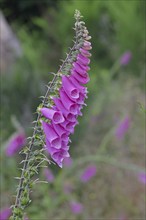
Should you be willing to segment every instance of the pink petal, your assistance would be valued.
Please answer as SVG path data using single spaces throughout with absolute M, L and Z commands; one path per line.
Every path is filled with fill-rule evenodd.
M 91 50 L 92 48 L 92 46 L 87 45 L 89 46 L 86 45 L 85 47 L 84 44 L 82 48 L 85 50 Z
M 79 96 L 79 90 L 72 84 L 67 76 L 62 76 L 62 85 L 64 90 L 68 96 L 72 99 L 77 99 Z
M 51 146 L 51 145 L 47 138 L 45 140 L 46 144 L 45 148 L 51 156 L 55 153 L 57 153 L 59 149 L 57 149 Z
M 53 127 L 56 132 L 61 138 L 63 141 L 65 139 L 66 140 L 69 134 L 69 132 L 68 132 L 59 124 L 52 124 Z
M 59 165 L 62 169 L 62 163 L 64 159 L 64 158 L 69 157 L 70 157 L 69 153 L 63 150 L 60 150 L 60 151 L 52 155 L 53 160 L 58 164 L 58 167 Z
M 87 50 L 80 48 L 80 51 L 82 55 L 86 57 L 90 57 L 91 56 L 91 52 L 90 54 Z
M 84 41 L 83 47 L 84 45 L 84 47 L 91 46 L 91 42 L 88 41 Z
M 44 117 L 45 117 L 51 120 L 56 124 L 61 123 L 64 121 L 64 118 L 61 112 L 60 111 L 56 111 L 52 109 L 47 108 L 43 107 L 45 108 L 41 108 L 41 110 L 40 110 Z
M 71 70 L 71 76 L 75 78 L 79 83 L 85 84 L 89 82 L 90 80 L 88 73 L 86 73 L 86 77 L 83 77 L 74 70 Z
M 84 103 L 85 99 L 86 96 L 81 93 L 80 94 L 80 95 L 78 99 L 77 100 L 77 101 L 78 104 L 87 105 Z
M 80 85 L 79 81 L 77 81 L 71 74 L 70 77 L 69 77 L 71 82 L 79 89 L 81 93 L 86 94 L 87 94 L 87 88 L 81 85 Z
M 56 149 L 60 149 L 61 147 L 61 140 L 60 138 L 55 131 L 53 127 L 49 124 L 43 121 L 42 122 L 43 129 L 47 139 L 52 146 L 53 147 L 58 148 Z
M 58 110 L 60 110 L 65 117 L 68 121 L 74 121 L 75 119 L 75 115 L 71 113 L 66 109 L 61 100 L 57 98 L 53 98 L 53 100 Z
M 86 70 L 85 70 L 82 68 L 81 67 L 77 62 L 74 62 L 73 65 L 74 68 L 72 69 L 74 70 L 80 74 L 82 76 L 86 76 Z
M 63 90 L 64 89 L 60 89 L 60 94 L 61 100 L 66 109 L 73 114 L 77 115 L 75 114 L 77 114 L 78 106 L 76 103 L 69 99 L 69 98 Z
M 86 65 L 80 64 L 80 62 L 78 61 L 76 61 L 76 64 L 78 64 L 82 70 L 86 71 L 86 72 L 90 70 L 90 67 Z M 78 71 L 77 70 L 77 72 L 78 72 Z
M 86 57 L 81 54 L 80 53 L 77 57 L 78 62 L 83 65 L 88 65 L 90 63 L 90 59 Z
M 70 132 L 71 133 L 75 132 L 74 131 L 74 127 L 77 123 L 77 119 L 75 122 L 66 121 L 62 123 L 61 122 L 61 127 L 62 125 L 65 129 L 66 130 Z

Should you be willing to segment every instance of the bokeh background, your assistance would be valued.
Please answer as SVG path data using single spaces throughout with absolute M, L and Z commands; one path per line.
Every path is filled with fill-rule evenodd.
M 87 104 L 83 111 L 83 116 L 79 120 L 79 124 L 76 128 L 72 140 L 70 151 L 72 159 L 65 162 L 63 170 L 54 165 L 50 165 L 46 170 L 40 170 L 40 180 L 47 180 L 50 184 L 36 184 L 31 195 L 32 203 L 26 210 L 28 219 L 50 220 L 79 219 L 90 219 L 141 220 L 146 218 L 145 209 L 145 186 L 146 182 L 145 163 L 145 74 L 144 56 L 145 52 L 145 1 L 131 0 L 65 0 L 36 0 L 0 0 L 1 44 L 0 66 L 1 74 L 1 112 L 0 116 L 1 130 L 1 197 L 1 211 L 14 203 L 14 198 L 17 181 L 13 178 L 20 175 L 20 162 L 23 158 L 18 151 L 8 156 L 7 149 L 17 136 L 17 143 L 20 148 L 24 145 L 24 138 L 32 134 L 32 122 L 35 118 L 35 111 L 40 102 L 39 97 L 45 94 L 46 89 L 45 85 L 53 78 L 48 72 L 56 72 L 61 64 L 60 60 L 65 58 L 68 47 L 72 46 L 74 33 L 74 9 L 80 10 L 92 38 L 92 51 L 90 76 L 91 80 L 88 85 L 89 93 Z

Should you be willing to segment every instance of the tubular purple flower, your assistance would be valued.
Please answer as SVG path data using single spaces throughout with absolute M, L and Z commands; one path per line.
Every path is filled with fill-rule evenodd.
M 85 40 L 83 44 L 84 47 L 91 46 L 91 42 Z
M 51 156 L 55 153 L 58 152 L 59 149 L 52 147 L 50 143 L 47 138 L 45 138 L 45 142 L 46 144 L 45 148 Z
M 72 77 L 74 77 L 79 83 L 83 84 L 87 84 L 90 80 L 88 73 L 85 73 L 87 74 L 83 77 L 73 69 L 72 71 L 71 69 L 71 73 Z
M 57 98 L 53 98 L 53 100 L 55 104 L 59 111 L 60 110 L 61 111 L 65 118 L 69 121 L 74 121 L 75 119 L 75 115 L 71 113 L 66 109 L 61 100 Z
M 61 123 L 64 121 L 64 118 L 61 112 L 59 111 L 55 111 L 55 110 L 43 107 L 43 108 L 40 109 L 40 110 L 44 117 L 45 117 L 51 120 L 56 124 Z
M 74 127 L 77 123 L 78 125 L 78 121 L 76 120 L 73 122 L 66 121 L 61 124 L 61 127 L 62 125 L 65 129 L 71 133 L 74 133 Z
M 76 115 L 78 110 L 78 105 L 71 100 L 63 90 L 61 87 L 60 92 L 60 94 L 61 100 L 66 109 L 71 113 Z
M 90 70 L 90 67 L 86 65 L 80 64 L 77 60 L 76 63 L 78 65 L 78 69 L 80 69 L 80 71 L 85 71 L 86 72 Z M 78 71 L 76 71 L 80 73 L 81 76 L 82 74 L 83 73 L 81 73 Z M 83 76 L 84 76 L 85 75 L 83 75 Z
M 69 141 L 68 140 L 64 141 L 61 141 L 61 149 L 57 149 L 51 146 L 50 142 L 46 139 L 48 138 L 45 139 L 46 144 L 45 148 L 51 156 L 53 159 L 53 155 L 61 151 L 61 150 L 66 151 L 70 150 L 69 149 L 68 143 Z
M 73 64 L 73 68 L 74 66 L 73 70 L 74 70 L 82 76 L 85 77 L 86 75 L 86 70 L 82 69 L 80 65 L 76 62 L 74 63 Z
M 44 132 L 46 136 L 46 137 L 50 143 L 52 147 L 59 149 L 61 148 L 61 138 L 57 134 L 51 125 L 43 121 L 42 120 L 42 124 Z
M 55 131 L 60 137 L 63 141 L 65 139 L 66 140 L 69 134 L 69 132 L 68 132 L 59 124 L 52 124 L 53 127 Z
M 82 65 L 86 65 L 85 66 L 89 64 L 90 63 L 90 59 L 86 57 L 81 54 L 80 53 L 77 57 L 77 61 Z
M 62 150 L 58 151 L 58 152 L 53 154 L 52 157 L 53 159 L 58 165 L 59 166 L 62 168 L 62 163 L 64 158 L 69 157 L 70 157 L 69 153 L 64 150 Z
M 78 63 L 78 65 L 82 70 L 86 71 L 86 72 L 90 70 L 90 67 L 87 65 L 80 64 L 77 60 L 76 63 L 77 65 Z
M 70 98 L 74 100 L 78 98 L 79 96 L 79 90 L 72 84 L 67 76 L 62 76 L 62 85 L 64 90 L 69 97 Z
M 70 150 L 69 149 L 69 147 L 68 143 L 69 145 L 69 140 L 65 140 L 67 141 L 62 141 L 62 149 L 66 151 Z
M 82 48 L 85 50 L 91 50 L 92 48 L 92 46 L 88 45 L 84 46 L 84 44 Z
M 88 51 L 82 48 L 80 48 L 80 51 L 82 55 L 86 57 L 90 57 L 91 55 L 92 54 Z
M 80 95 L 78 99 L 77 98 L 77 103 L 83 105 L 87 106 L 86 105 L 85 102 L 84 104 L 85 98 L 86 96 L 86 98 L 88 97 L 84 94 L 80 93 Z
M 69 78 L 72 83 L 79 89 L 81 93 L 86 94 L 87 94 L 88 90 L 87 92 L 87 88 L 81 85 L 80 85 L 79 81 L 77 81 L 71 74 Z
M 15 133 L 10 139 L 8 142 L 7 146 L 6 144 L 6 149 L 5 151 L 6 155 L 10 157 L 12 156 L 17 152 L 25 145 L 26 141 L 26 137 L 24 132 L 22 131 Z
M 73 122 L 75 123 L 71 122 L 67 124 L 66 128 L 72 135 L 74 132 L 74 128 L 77 123 L 78 122 Z
M 69 137 L 68 137 L 70 133 L 68 131 L 67 134 L 64 134 L 62 135 L 62 142 L 66 142 L 67 141 L 68 142 L 69 141 Z M 68 135 L 67 135 L 68 134 Z

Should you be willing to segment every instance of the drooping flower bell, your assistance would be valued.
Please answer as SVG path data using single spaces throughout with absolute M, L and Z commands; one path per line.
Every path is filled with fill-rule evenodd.
M 61 167 L 63 162 L 64 158 L 70 157 L 68 152 L 69 148 L 70 137 L 69 139 L 70 134 L 74 133 L 74 129 L 78 122 L 78 116 L 81 116 L 82 114 L 81 110 L 85 104 L 85 100 L 87 97 L 87 89 L 85 86 L 90 80 L 88 73 L 90 69 L 89 65 L 91 53 L 88 51 L 92 49 L 90 39 L 91 38 L 88 34 L 88 32 L 84 22 L 80 20 L 82 18 L 78 10 L 75 14 L 76 21 L 75 25 L 76 37 L 75 45 L 68 55 L 67 59 L 63 62 L 63 67 L 58 75 L 58 83 L 54 90 L 53 94 L 51 98 L 51 103 L 38 109 L 42 115 L 41 121 L 43 130 L 45 135 L 46 145 L 45 147 L 49 153 L 52 159 Z

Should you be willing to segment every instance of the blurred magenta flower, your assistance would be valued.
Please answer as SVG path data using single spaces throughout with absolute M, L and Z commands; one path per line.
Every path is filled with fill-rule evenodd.
M 12 211 L 11 210 L 11 209 L 7 207 L 8 208 L 5 208 L 1 210 L 0 211 L 0 220 L 8 220 L 10 216 Z
M 18 132 L 13 135 L 12 136 L 9 140 L 7 145 L 6 148 L 5 152 L 7 156 L 12 156 L 24 146 L 26 142 L 26 138 L 25 133 L 21 131 L 22 132 Z
M 70 204 L 70 206 L 72 213 L 77 214 L 79 214 L 83 212 L 83 205 L 80 203 L 75 201 L 71 201 Z
M 122 66 L 126 66 L 130 61 L 132 58 L 132 53 L 130 51 L 126 51 L 120 58 L 120 63 Z
M 121 121 L 116 129 L 115 134 L 116 138 L 120 140 L 123 139 L 123 138 L 129 129 L 130 125 L 131 125 L 131 121 L 129 117 L 130 116 L 125 116 L 127 117 L 123 117 L 125 118 Z
M 90 166 L 86 167 L 82 174 L 81 173 L 80 180 L 83 182 L 87 182 L 93 177 L 96 175 L 97 169 L 95 165 L 88 165 Z
M 67 167 L 71 167 L 73 162 L 71 158 L 69 157 L 67 158 L 65 158 L 63 162 L 64 166 Z
M 54 176 L 54 175 L 51 170 L 52 169 L 46 168 L 44 168 L 44 174 L 46 178 L 47 181 L 51 183 L 54 182 L 55 177 Z
M 117 219 L 120 220 L 127 220 L 126 216 L 123 214 Z
M 138 178 L 141 183 L 146 184 L 146 173 L 142 172 L 143 173 L 139 173 Z

